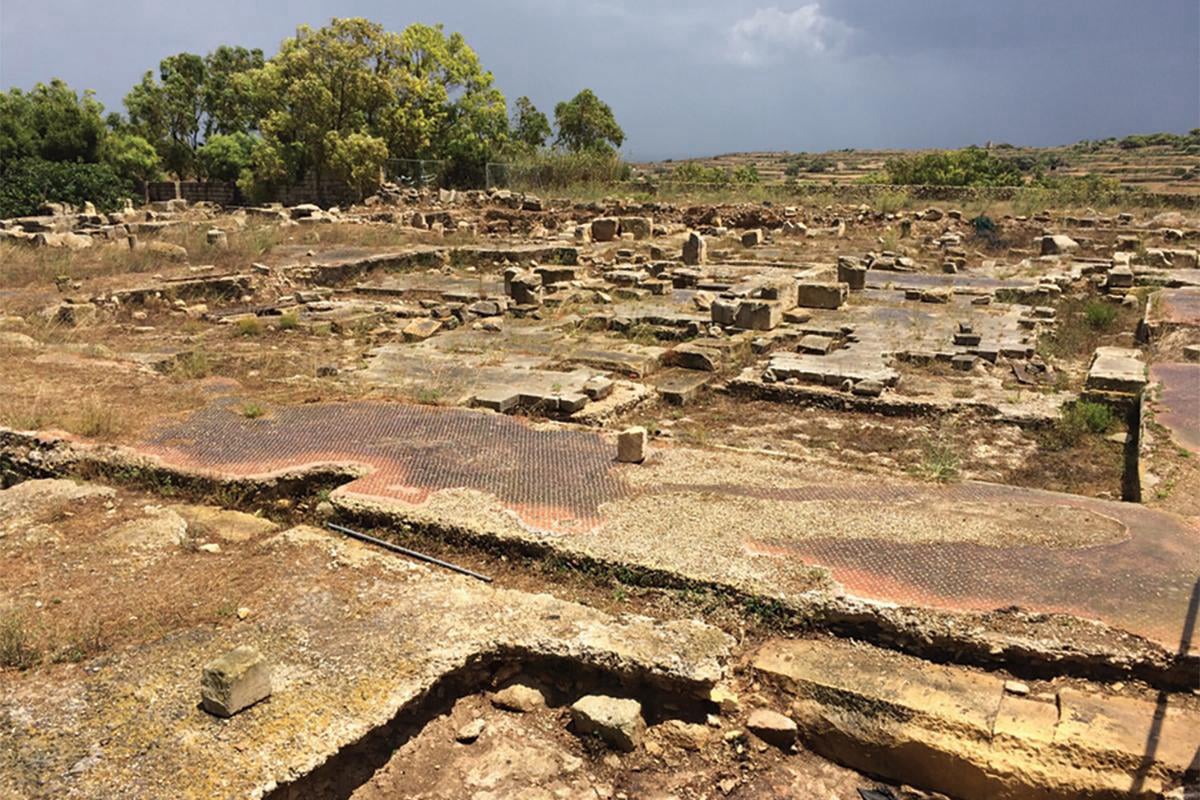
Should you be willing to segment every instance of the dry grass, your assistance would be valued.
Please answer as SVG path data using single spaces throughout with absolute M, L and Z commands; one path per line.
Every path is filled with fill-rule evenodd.
M 41 655 L 36 645 L 31 623 L 25 615 L 15 610 L 9 610 L 0 615 L 0 668 L 17 669 L 27 669 L 35 665 L 40 661 Z
M 121 432 L 124 426 L 121 415 L 114 406 L 96 396 L 92 396 L 85 400 L 75 414 L 74 432 L 87 437 L 99 439 L 110 438 Z
M 39 285 L 50 285 L 62 280 L 73 281 L 130 273 L 156 272 L 170 267 L 172 263 L 166 256 L 141 247 L 132 251 L 125 240 L 110 241 L 96 240 L 92 247 L 77 251 L 60 248 L 35 248 L 22 244 L 0 243 L 0 263 L 4 264 L 3 284 L 7 289 Z M 284 240 L 286 230 L 275 225 L 259 225 L 228 233 L 228 248 L 216 248 L 208 245 L 205 235 L 212 222 L 205 220 L 176 225 L 156 235 L 139 235 L 139 243 L 143 245 L 154 240 L 182 246 L 188 251 L 190 264 L 211 264 L 220 269 L 242 269 L 255 260 L 260 259 Z

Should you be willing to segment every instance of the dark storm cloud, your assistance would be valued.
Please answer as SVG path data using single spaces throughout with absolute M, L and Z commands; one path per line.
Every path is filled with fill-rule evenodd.
M 885 2 L 881 0 L 764 1 L 530 0 L 419 3 L 378 0 L 259 3 L 210 0 L 201 6 L 147 2 L 125 4 L 119 11 L 93 3 L 44 0 L 38 4 L 0 0 L 0 84 L 25 87 L 58 75 L 77 87 L 93 87 L 109 109 L 120 108 L 122 95 L 161 57 L 182 50 L 205 52 L 223 42 L 261 47 L 269 53 L 300 23 L 319 25 L 333 16 L 366 15 L 396 30 L 411 22 L 442 22 L 465 35 L 510 99 L 526 93 L 545 110 L 587 85 L 612 105 L 627 132 L 630 157 L 651 158 L 756 149 L 957 146 L 989 140 L 1042 145 L 1153 130 L 1183 131 L 1200 125 L 1200 4 L 1193 0 L 1159 0 L 1138 4 L 1108 0 L 1050 0 Z

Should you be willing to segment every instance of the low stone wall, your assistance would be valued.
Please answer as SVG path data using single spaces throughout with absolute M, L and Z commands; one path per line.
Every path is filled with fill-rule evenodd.
M 1007 202 L 1018 198 L 1024 193 L 1040 191 L 1035 187 L 966 187 L 925 185 L 853 184 L 833 186 L 817 183 L 801 183 L 792 188 L 798 196 L 831 195 L 841 202 L 868 202 L 882 195 L 902 193 L 915 200 L 934 202 L 974 203 L 979 202 Z M 1116 206 L 1126 202 L 1132 207 L 1154 206 L 1186 210 L 1200 209 L 1200 194 L 1146 192 L 1133 189 L 1121 189 L 1110 198 Z M 1042 190 L 1052 194 L 1054 190 Z
M 164 181 L 148 183 L 145 188 L 145 194 L 148 201 L 152 202 L 176 199 L 186 199 L 190 204 L 203 201 L 216 203 L 223 206 L 243 204 L 242 196 L 235 183 L 218 181 Z
M 145 185 L 145 195 L 148 202 L 183 199 L 190 203 L 210 202 L 225 206 L 251 205 L 250 201 L 242 193 L 234 181 L 203 181 L 189 180 L 152 182 Z M 289 206 L 305 203 L 334 204 L 345 204 L 353 199 L 353 194 L 349 186 L 343 181 L 332 179 L 322 179 L 319 183 L 312 175 L 302 182 L 278 189 L 268 200 L 282 203 Z

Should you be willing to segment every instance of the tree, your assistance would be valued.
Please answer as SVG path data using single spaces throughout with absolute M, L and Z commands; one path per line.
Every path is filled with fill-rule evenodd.
M 253 86 L 246 78 L 247 73 L 262 67 L 264 63 L 263 52 L 259 49 L 249 49 L 222 45 L 204 57 L 205 75 L 201 90 L 205 117 L 204 132 L 206 140 L 213 134 L 227 134 L 248 133 L 256 129 L 258 116 L 256 112 Z
M 216 134 L 209 136 L 205 142 L 197 151 L 197 168 L 198 174 L 209 180 L 236 181 L 243 171 L 252 165 L 256 139 L 245 131 L 228 134 Z
M 21 90 L 14 88 L 8 92 L 0 94 L 0 166 L 37 153 L 40 142 L 32 124 L 29 98 Z
M 331 166 L 337 176 L 348 183 L 356 193 L 356 199 L 361 199 L 379 187 L 388 153 L 386 142 L 381 138 L 362 133 L 354 133 L 344 136 L 332 131 L 326 146 L 330 156 Z
M 58 78 L 47 84 L 39 83 L 27 94 L 15 88 L 0 96 L 0 161 L 32 156 L 51 161 L 75 161 L 93 163 L 97 161 L 99 147 L 106 133 L 102 105 L 89 90 L 81 96 Z
M 100 160 L 128 185 L 150 181 L 158 174 L 160 159 L 158 152 L 149 142 L 142 137 L 126 131 L 115 131 L 108 134 L 100 147 Z
M 398 44 L 377 24 L 358 18 L 333 20 L 330 25 L 315 30 L 302 25 L 294 37 L 284 40 L 278 54 L 250 76 L 261 92 L 261 103 L 270 110 L 260 123 L 262 142 L 255 153 L 255 178 L 260 186 L 287 177 L 300 180 L 311 169 L 319 180 L 328 169 L 331 143 L 382 121 L 395 101 L 388 75 L 395 67 Z M 287 175 L 279 175 L 281 166 Z
M 482 172 L 484 162 L 507 138 L 507 112 L 503 96 L 493 85 L 493 79 L 459 33 L 446 35 L 440 26 L 412 25 L 397 35 L 366 19 L 335 19 L 320 30 L 301 26 L 295 36 L 284 41 L 278 54 L 258 69 L 245 73 L 247 82 L 256 86 L 262 141 L 254 155 L 253 182 L 259 188 L 284 179 L 300 179 L 311 171 L 320 177 L 330 171 L 336 147 L 348 147 L 353 133 L 383 141 L 391 158 L 449 159 L 461 173 Z M 357 138 L 351 152 L 373 159 L 378 150 Z M 339 157 L 338 173 L 345 173 L 345 150 Z
M 76 206 L 89 202 L 93 203 L 99 211 L 109 211 L 118 207 L 122 199 L 128 196 L 129 187 L 105 164 L 47 160 L 33 156 L 0 163 L 0 218 L 37 214 L 43 202 L 61 202 Z
M 206 71 L 204 59 L 198 55 L 184 52 L 163 59 L 159 65 L 159 81 L 154 80 L 152 72 L 147 72 L 140 83 L 125 97 L 125 104 L 132 124 L 137 132 L 156 146 L 167 169 L 181 177 L 191 174 L 194 168 L 195 153 L 202 139 L 205 108 L 203 89 Z
M 523 96 L 516 99 L 511 128 L 511 137 L 514 142 L 529 149 L 535 150 L 544 146 L 552 131 L 546 114 L 537 109 L 528 97 Z
M 584 89 L 569 101 L 560 102 L 555 109 L 555 118 L 558 129 L 558 143 L 573 152 L 616 149 L 620 147 L 626 136 L 616 121 L 611 108 L 603 102 L 589 89 Z
M 493 86 L 493 75 L 483 69 L 477 55 L 459 33 L 445 34 L 442 27 L 413 24 L 396 37 L 396 65 L 388 74 L 398 102 L 384 117 L 378 129 L 387 141 L 392 155 L 399 158 L 428 158 L 450 161 L 448 176 L 455 181 L 478 180 L 483 174 L 486 161 L 505 144 L 508 133 L 507 110 L 503 94 Z
M 248 76 L 264 64 L 262 52 L 239 47 L 221 46 L 204 57 L 186 52 L 167 57 L 160 62 L 158 79 L 149 71 L 126 97 L 125 103 L 133 129 L 156 146 L 167 169 L 179 176 L 198 174 L 197 154 L 203 142 L 213 135 L 244 133 L 254 130 L 259 111 L 256 102 L 259 98 Z

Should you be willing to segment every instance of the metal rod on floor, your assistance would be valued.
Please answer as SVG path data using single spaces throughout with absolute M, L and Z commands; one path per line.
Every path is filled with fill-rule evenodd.
M 432 564 L 487 582 L 492 582 L 492 578 L 463 567 L 444 561 L 432 556 L 391 543 L 334 523 L 326 523 L 327 527 L 361 541 L 376 545 L 397 553 Z

